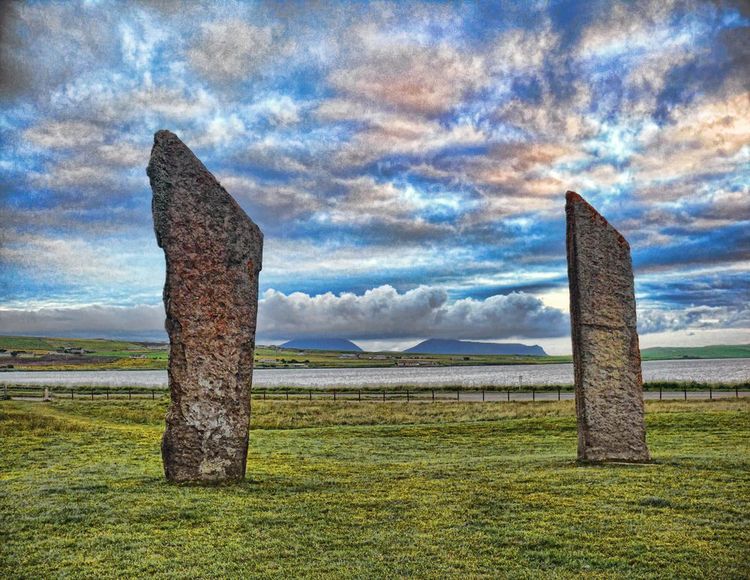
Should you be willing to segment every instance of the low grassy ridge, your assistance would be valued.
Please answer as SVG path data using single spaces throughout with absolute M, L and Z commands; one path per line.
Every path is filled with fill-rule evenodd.
M 168 348 L 166 344 L 145 343 L 90 339 L 0 336 L 0 361 L 0 369 L 10 367 L 14 370 L 60 371 L 65 370 L 158 370 L 168 368 Z M 382 353 L 300 350 L 291 350 L 259 345 L 255 352 L 255 368 L 341 368 L 415 366 L 429 366 L 543 364 L 571 361 L 571 357 L 496 355 L 444 355 L 410 354 L 394 352 Z M 73 355 L 60 351 L 66 349 L 80 349 L 86 352 Z
M 643 360 L 689 359 L 710 359 L 733 358 L 750 358 L 750 344 L 743 345 L 715 345 L 699 347 L 654 347 L 641 350 Z
M 52 371 L 71 370 L 153 370 L 166 369 L 168 362 L 168 346 L 163 344 L 94 339 L 0 336 L 0 369 Z M 439 355 L 392 352 L 353 352 L 283 349 L 259 344 L 255 352 L 255 368 L 337 368 L 419 366 L 506 365 L 568 363 L 572 361 L 572 356 L 467 355 Z M 643 360 L 654 360 L 696 358 L 750 358 L 750 345 L 715 345 L 704 347 L 674 347 L 642 349 Z M 86 352 L 73 355 L 59 351 L 66 348 L 81 349 Z
M 575 463 L 576 432 L 573 403 L 414 403 L 254 402 L 247 483 L 215 488 L 173 486 L 163 481 L 159 451 L 165 405 L 164 401 L 59 401 L 51 403 L 0 402 L 0 577 L 344 577 L 613 577 L 740 578 L 750 577 L 750 448 L 750 400 L 647 402 L 648 441 L 656 463 L 642 466 L 580 466 Z
M 154 343 L 145 343 L 100 339 L 83 339 L 9 336 L 0 336 L 0 368 L 10 368 L 17 370 L 143 370 L 166 368 L 168 360 L 168 345 Z

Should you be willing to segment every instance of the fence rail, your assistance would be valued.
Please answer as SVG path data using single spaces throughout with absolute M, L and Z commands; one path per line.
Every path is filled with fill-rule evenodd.
M 459 401 L 470 402 L 529 401 L 533 402 L 573 400 L 575 390 L 570 386 L 543 386 L 541 387 L 511 388 L 494 387 L 490 388 L 455 387 L 451 388 L 403 388 L 381 389 L 375 388 L 349 389 L 254 388 L 250 397 L 254 400 L 268 400 L 313 401 L 327 400 L 353 402 L 377 401 L 386 402 L 434 402 Z M 1 385 L 0 396 L 18 399 L 42 399 L 46 398 L 81 400 L 119 400 L 148 399 L 155 400 L 168 397 L 170 392 L 165 388 L 76 386 L 72 387 L 34 385 Z M 686 384 L 680 388 L 657 386 L 644 388 L 644 398 L 648 400 L 705 400 L 750 397 L 750 383 L 721 386 Z

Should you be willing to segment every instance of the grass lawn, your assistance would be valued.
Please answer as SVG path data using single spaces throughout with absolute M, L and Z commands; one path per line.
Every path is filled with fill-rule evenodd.
M 750 577 L 750 400 L 647 403 L 648 442 L 656 463 L 642 466 L 580 466 L 575 463 L 576 432 L 573 403 L 414 403 L 254 402 L 247 483 L 215 488 L 173 486 L 163 481 L 159 446 L 166 401 L 59 401 L 49 404 L 0 401 L 0 578 L 81 577 L 395 577 L 611 577 L 742 578 Z

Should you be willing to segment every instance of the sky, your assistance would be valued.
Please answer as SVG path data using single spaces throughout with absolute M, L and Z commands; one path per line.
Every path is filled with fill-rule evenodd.
M 110 2 L 3 2 L 0 31 L 0 334 L 164 338 L 162 297 L 165 263 L 153 232 L 150 188 L 145 171 L 155 130 L 174 130 L 265 232 L 257 342 L 317 336 L 350 338 L 366 348 L 403 348 L 429 336 L 542 344 L 551 354 L 571 351 L 563 194 L 570 189 L 582 194 L 631 242 L 641 346 L 750 343 L 750 9 L 745 2 L 587 1 L 443 3 Z

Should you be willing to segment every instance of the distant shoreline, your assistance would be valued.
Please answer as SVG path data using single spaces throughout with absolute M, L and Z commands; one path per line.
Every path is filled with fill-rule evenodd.
M 27 371 L 55 372 L 78 371 L 163 370 L 168 367 L 169 345 L 165 343 L 123 341 L 119 340 L 6 336 L 0 336 L 0 372 Z M 439 367 L 543 365 L 572 363 L 572 356 L 485 354 L 433 354 L 385 351 L 375 352 L 362 351 L 358 352 L 290 349 L 277 346 L 257 345 L 255 355 L 254 369 L 336 369 L 418 367 L 430 368 Z M 701 360 L 750 359 L 750 344 L 744 345 L 717 345 L 701 347 L 658 347 L 641 350 L 642 361 L 673 360 Z
M 500 367 L 515 366 L 536 366 L 554 364 L 572 364 L 572 357 L 555 357 L 554 360 L 544 361 L 492 362 L 481 363 L 445 364 L 425 365 L 421 367 L 402 367 L 379 365 L 338 366 L 269 366 L 255 365 L 253 370 L 276 371 L 292 371 L 304 369 L 309 370 L 341 370 L 411 368 L 451 368 L 496 366 Z M 55 367 L 36 367 L 0 368 L 0 378 L 4 373 L 23 372 L 41 373 L 46 372 L 131 372 L 135 373 L 140 372 L 167 371 L 167 364 L 159 366 L 137 368 L 116 368 L 105 366 L 100 367 L 85 365 L 78 367 L 69 366 L 61 368 Z M 644 358 L 642 362 L 666 362 L 673 361 L 750 360 L 750 357 L 733 357 L 706 358 L 696 357 L 668 358 Z

